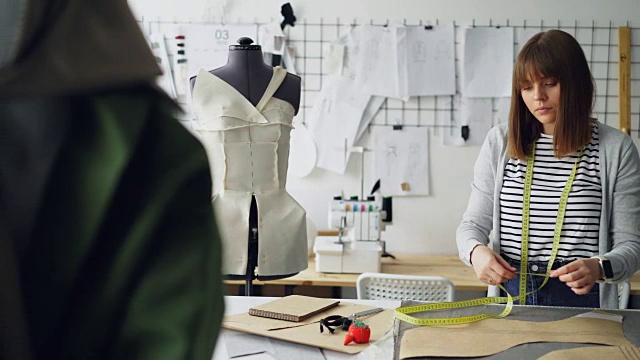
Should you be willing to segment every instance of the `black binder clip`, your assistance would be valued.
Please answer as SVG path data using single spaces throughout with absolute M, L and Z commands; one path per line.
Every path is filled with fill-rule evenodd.
M 469 126 L 467 125 L 465 125 L 461 127 L 461 135 L 464 140 L 467 141 L 469 137 Z

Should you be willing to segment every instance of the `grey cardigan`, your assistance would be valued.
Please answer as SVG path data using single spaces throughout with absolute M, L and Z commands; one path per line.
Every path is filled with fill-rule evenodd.
M 610 260 L 614 271 L 614 278 L 600 285 L 600 302 L 602 308 L 618 308 L 617 282 L 627 279 L 640 268 L 640 158 L 637 149 L 630 138 L 619 130 L 598 122 L 600 151 L 600 173 L 602 189 L 602 206 L 599 236 L 599 254 Z M 500 215 L 499 196 L 503 180 L 503 174 L 506 163 L 509 159 L 507 152 L 507 124 L 500 124 L 490 130 L 482 147 L 475 165 L 472 189 L 467 209 L 457 230 L 456 238 L 460 259 L 470 267 L 470 253 L 477 244 L 488 245 L 491 239 L 491 249 L 500 254 Z M 488 296 L 497 296 L 500 290 L 495 286 L 490 286 Z

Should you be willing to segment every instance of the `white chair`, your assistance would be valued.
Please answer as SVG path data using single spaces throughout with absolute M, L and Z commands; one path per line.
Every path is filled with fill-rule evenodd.
M 617 284 L 618 286 L 619 305 L 619 309 L 627 309 L 630 293 L 630 280 L 628 279 Z
M 437 276 L 420 276 L 379 273 L 362 273 L 357 279 L 357 299 L 382 299 L 399 300 L 406 299 L 430 302 L 436 302 L 453 301 L 455 296 L 455 289 L 453 283 L 446 278 Z

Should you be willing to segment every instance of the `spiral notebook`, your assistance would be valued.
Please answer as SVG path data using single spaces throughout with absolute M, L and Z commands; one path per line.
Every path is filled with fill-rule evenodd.
M 249 310 L 250 315 L 276 319 L 297 322 L 302 321 L 314 315 L 338 305 L 340 300 L 318 298 L 296 295 L 291 295 L 254 307 Z

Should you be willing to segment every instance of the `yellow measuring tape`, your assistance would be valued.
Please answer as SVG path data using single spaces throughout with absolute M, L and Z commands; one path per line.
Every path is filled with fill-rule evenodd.
M 519 304 L 526 304 L 526 297 L 542 288 L 547 283 L 560 243 L 560 236 L 564 220 L 568 198 L 584 148 L 579 153 L 571 173 L 561 195 L 554 233 L 554 240 L 552 251 L 543 283 L 536 290 L 526 293 L 526 282 L 527 276 L 530 203 L 532 181 L 535 150 L 535 142 L 533 142 L 531 154 L 527 160 L 523 198 L 522 233 L 521 257 L 519 289 L 519 295 L 515 298 L 499 283 L 498 287 L 506 293 L 507 297 L 487 297 L 463 301 L 432 303 L 414 306 L 400 307 L 395 310 L 395 317 L 412 325 L 425 326 L 466 324 L 490 318 L 502 318 L 508 316 L 512 310 L 514 300 L 519 300 Z M 501 304 L 506 303 L 504 310 L 498 315 L 484 313 L 468 316 L 440 318 L 418 318 L 408 315 L 413 313 L 463 308 L 491 304 Z

